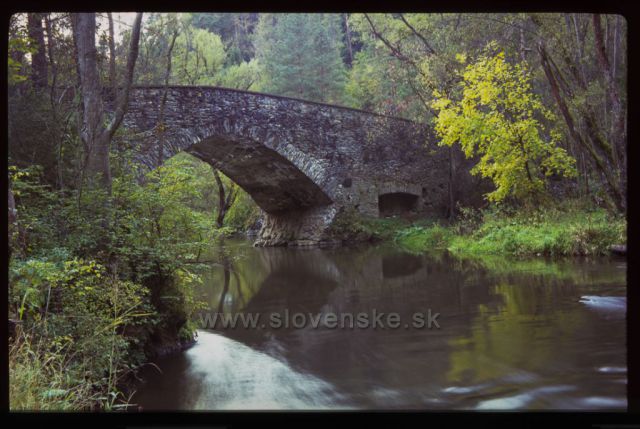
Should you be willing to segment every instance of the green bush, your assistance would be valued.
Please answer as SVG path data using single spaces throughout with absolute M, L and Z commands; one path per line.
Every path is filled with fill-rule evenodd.
M 92 391 L 92 386 L 84 380 L 81 369 L 77 367 L 70 367 L 70 349 L 71 341 L 67 338 L 58 338 L 53 341 L 38 336 L 23 334 L 10 344 L 9 353 L 9 394 L 11 410 L 45 411 L 54 410 L 73 410 L 91 408 L 95 403 L 96 396 Z
M 154 351 L 150 340 L 155 336 L 184 342 L 193 337 L 194 325 L 190 321 L 200 302 L 194 291 L 199 280 L 197 260 L 224 231 L 216 228 L 207 186 L 201 176 L 204 170 L 201 165 L 184 158 L 170 162 L 140 179 L 139 167 L 130 163 L 126 154 L 116 156 L 112 195 L 87 189 L 59 191 L 45 185 L 37 167 L 26 169 L 11 168 L 11 177 L 18 213 L 10 261 L 9 302 L 10 318 L 19 320 L 25 334 L 13 343 L 12 379 L 25 379 L 26 391 L 12 390 L 12 407 L 27 408 L 54 386 L 59 395 L 42 406 L 57 409 L 97 407 L 112 408 L 119 402 L 126 402 L 121 382 Z M 40 367 L 40 363 L 56 358 L 45 345 L 68 339 L 59 365 Z M 92 401 L 61 400 L 61 390 L 78 391 L 81 387 L 87 391 L 82 396 Z M 41 377 L 37 383 L 25 377 Z M 91 255 L 91 260 L 83 259 L 78 255 Z
M 11 385 L 21 383 L 23 387 L 16 387 L 11 398 L 13 408 L 37 407 L 72 408 L 76 406 L 111 408 L 122 398 L 118 383 L 133 366 L 142 363 L 143 356 L 136 354 L 135 343 L 125 334 L 125 330 L 154 325 L 154 310 L 150 303 L 148 289 L 130 281 L 118 279 L 107 273 L 106 268 L 94 261 L 75 259 L 61 262 L 32 259 L 14 262 L 11 267 L 11 311 L 20 322 L 21 333 L 12 344 Z M 42 406 L 35 403 L 39 400 L 43 400 Z M 89 396 L 93 402 L 87 403 Z
M 401 247 L 414 252 L 421 252 L 429 250 L 446 249 L 454 235 L 452 230 L 436 224 L 430 227 L 414 226 L 400 231 L 395 235 L 395 240 Z
M 395 218 L 374 218 L 363 216 L 353 209 L 348 209 L 338 213 L 334 219 L 329 230 L 331 235 L 335 238 L 347 242 L 387 240 L 393 239 L 397 231 L 409 225 L 406 220 Z
M 261 213 L 259 208 L 247 193 L 241 189 L 238 189 L 238 194 L 234 203 L 229 210 L 225 218 L 225 225 L 230 227 L 235 232 L 246 231 L 256 223 Z
M 520 211 L 507 211 L 494 208 L 483 211 L 480 222 L 477 214 L 465 213 L 459 222 L 448 228 L 437 225 L 429 227 L 411 227 L 400 230 L 396 236 L 396 242 L 405 248 L 418 252 L 445 248 L 459 255 L 490 254 L 504 254 L 516 256 L 545 255 L 607 255 L 612 244 L 626 244 L 626 220 L 603 209 L 591 207 L 582 200 L 570 200 L 560 204 Z

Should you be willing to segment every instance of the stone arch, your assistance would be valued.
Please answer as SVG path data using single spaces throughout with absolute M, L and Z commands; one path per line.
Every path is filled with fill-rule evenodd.
M 387 193 L 405 193 L 419 196 L 404 196 L 405 208 L 432 213 L 439 212 L 446 196 L 446 189 L 432 188 L 445 176 L 448 154 L 433 143 L 433 134 L 427 125 L 350 108 L 279 96 L 213 87 L 174 86 L 166 87 L 133 87 L 130 93 L 128 110 L 123 121 L 125 146 L 131 148 L 137 161 L 151 169 L 158 167 L 167 159 L 181 151 L 186 151 L 214 166 L 248 192 L 265 213 L 256 245 L 307 245 L 332 242 L 336 239 L 329 227 L 340 210 L 348 206 L 367 216 L 377 216 L 381 196 L 384 210 Z M 106 97 L 105 109 L 110 112 L 114 102 Z M 160 117 L 160 105 L 166 106 Z M 423 196 L 422 187 L 430 189 Z
M 333 201 L 324 190 L 295 165 L 292 161 L 261 142 L 243 136 L 239 134 L 231 135 L 215 133 L 188 147 L 186 151 L 217 168 L 247 192 L 261 209 L 270 214 L 276 214 L 294 210 L 307 209 L 312 207 L 330 205 Z

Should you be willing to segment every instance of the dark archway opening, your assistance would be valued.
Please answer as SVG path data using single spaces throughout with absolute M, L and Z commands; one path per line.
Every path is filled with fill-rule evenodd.
M 405 214 L 417 211 L 418 196 L 413 194 L 401 192 L 382 194 L 378 196 L 378 204 L 380 217 L 387 217 Z
M 331 204 L 332 200 L 319 186 L 287 158 L 257 141 L 243 136 L 213 135 L 185 149 L 190 153 L 217 168 L 250 195 L 257 205 L 266 212 L 272 214 L 284 213 L 288 211 L 304 209 Z

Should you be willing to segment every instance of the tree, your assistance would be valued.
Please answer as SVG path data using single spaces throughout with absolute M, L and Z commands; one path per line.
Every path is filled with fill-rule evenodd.
M 356 56 L 346 89 L 348 98 L 352 105 L 385 114 L 404 117 L 420 122 L 431 122 L 435 114 L 429 101 L 434 96 L 433 91 L 438 90 L 448 95 L 459 79 L 456 72 L 460 65 L 455 59 L 456 52 L 475 52 L 475 46 L 483 46 L 488 37 L 496 31 L 493 27 L 469 14 L 354 14 L 348 19 L 364 46 Z M 448 207 L 449 218 L 453 217 L 457 210 L 457 196 L 468 184 L 458 171 L 465 162 L 463 153 L 449 148 Z
M 224 184 L 217 169 L 213 169 L 213 173 L 218 187 L 219 198 L 218 203 L 218 212 L 216 220 L 216 225 L 218 228 L 222 228 L 224 224 L 224 219 L 227 213 L 234 203 L 238 193 L 238 188 L 236 184 L 229 180 L 225 190 Z
M 172 63 L 172 55 L 175 43 L 179 35 L 178 26 L 174 26 L 171 40 L 167 49 L 166 56 L 167 62 L 164 79 L 164 88 L 159 110 L 158 124 L 156 126 L 158 141 L 158 155 L 157 162 L 160 166 L 164 158 L 164 152 L 166 135 L 165 137 L 166 126 L 164 120 L 168 91 L 168 87 L 171 75 Z
M 31 73 L 31 80 L 35 89 L 42 89 L 46 87 L 48 83 L 47 66 L 44 37 L 43 18 L 42 14 L 38 13 L 28 13 L 28 32 L 32 50 Z
M 256 29 L 255 42 L 257 57 L 263 69 L 263 79 L 260 90 L 280 95 L 327 102 L 337 102 L 341 99 L 345 76 L 345 70 L 341 55 L 343 38 L 339 17 L 326 14 L 266 14 L 261 16 Z
M 490 44 L 486 53 L 474 63 L 468 65 L 462 74 L 461 91 L 463 97 L 457 102 L 436 91 L 436 99 L 432 105 L 438 113 L 436 120 L 436 132 L 441 139 L 441 144 L 450 146 L 459 143 L 467 157 L 480 156 L 480 160 L 471 172 L 491 179 L 497 189 L 486 196 L 491 201 L 500 202 L 510 195 L 520 200 L 539 195 L 545 186 L 545 177 L 555 174 L 570 178 L 575 175 L 575 160 L 567 154 L 565 150 L 557 145 L 559 136 L 556 132 L 547 133 L 543 120 L 551 121 L 555 119 L 552 113 L 543 106 L 539 97 L 532 92 L 531 79 L 525 63 L 512 65 L 505 60 L 504 52 L 491 53 L 497 46 Z M 464 56 L 460 56 L 460 61 L 465 62 Z
M 555 102 L 564 122 L 564 128 L 576 157 L 580 158 L 583 181 L 587 189 L 591 188 L 591 193 L 623 213 L 626 209 L 626 90 L 626 68 L 616 66 L 624 62 L 625 37 L 609 37 L 606 42 L 601 26 L 601 17 L 584 14 L 545 15 L 534 14 L 528 17 L 537 33 L 537 47 L 539 58 L 550 95 L 551 102 Z M 626 29 L 617 25 L 616 33 L 624 33 Z M 606 22 L 618 17 L 605 15 Z M 608 61 L 612 54 L 615 67 Z M 590 178 L 596 186 L 588 186 Z
M 600 15 L 594 14 L 592 18 L 596 51 L 598 60 L 604 79 L 606 91 L 610 101 L 612 121 L 611 119 L 610 143 L 614 160 L 616 164 L 618 174 L 622 174 L 626 173 L 626 169 L 621 164 L 625 156 L 626 129 L 625 124 L 625 113 L 619 93 L 614 72 L 611 67 L 603 38 Z
M 260 79 L 260 66 L 256 58 L 249 61 L 244 61 L 238 64 L 234 64 L 223 69 L 217 81 L 218 84 L 223 87 L 245 90 L 251 90 Z
M 228 53 L 226 66 L 231 66 L 252 60 L 254 56 L 254 49 L 252 41 L 252 34 L 258 19 L 258 13 L 193 13 L 191 16 L 191 22 L 197 28 L 204 29 L 220 36 Z
M 203 29 L 193 27 L 187 18 L 182 23 L 182 29 L 175 42 L 173 61 L 175 65 L 175 71 L 172 78 L 174 83 L 178 84 L 201 85 L 211 85 L 215 83 L 226 59 L 226 53 L 220 36 Z
M 117 98 L 115 114 L 111 121 L 105 126 L 105 115 L 102 98 L 102 92 L 97 63 L 97 54 L 95 41 L 96 25 L 95 13 L 79 13 L 72 16 L 73 33 L 78 57 L 78 63 L 77 67 L 80 84 L 80 91 L 82 99 L 81 136 L 85 152 L 84 164 L 88 174 L 92 181 L 97 178 L 101 188 L 110 194 L 111 188 L 111 175 L 109 163 L 109 155 L 111 140 L 121 123 L 127 108 L 128 98 L 138 53 L 138 48 L 142 14 L 137 13 L 132 30 L 124 87 Z

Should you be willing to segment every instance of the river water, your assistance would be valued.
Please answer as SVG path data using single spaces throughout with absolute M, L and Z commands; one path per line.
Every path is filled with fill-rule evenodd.
M 257 314 L 269 321 L 268 315 L 279 314 L 281 323 L 198 330 L 197 343 L 186 351 L 159 359 L 140 373 L 142 380 L 132 401 L 145 410 L 204 410 L 339 409 L 457 409 L 626 410 L 626 260 L 607 258 L 553 260 L 506 260 L 502 258 L 463 261 L 446 254 L 412 256 L 390 245 L 327 249 L 255 248 L 247 241 L 228 241 L 214 252 L 225 262 L 210 265 L 198 292 L 211 312 Z M 372 312 L 396 313 L 402 322 L 397 328 L 345 323 L 345 327 L 284 326 L 284 315 L 368 314 L 372 320 Z M 425 316 L 430 309 L 437 323 L 412 325 L 416 312 Z

